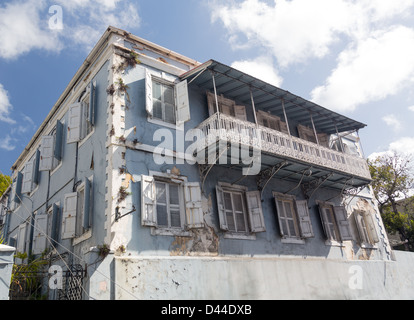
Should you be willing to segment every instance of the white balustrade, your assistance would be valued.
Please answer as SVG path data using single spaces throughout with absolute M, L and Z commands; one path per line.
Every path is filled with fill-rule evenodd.
M 343 172 L 355 176 L 370 180 L 371 179 L 368 166 L 365 159 L 336 151 L 296 137 L 262 126 L 256 126 L 256 124 L 225 115 L 216 113 L 204 121 L 197 128 L 201 130 L 197 141 L 204 147 L 209 146 L 218 141 L 225 141 L 259 149 L 265 153 L 273 154 L 278 157 L 294 159 L 314 165 Z

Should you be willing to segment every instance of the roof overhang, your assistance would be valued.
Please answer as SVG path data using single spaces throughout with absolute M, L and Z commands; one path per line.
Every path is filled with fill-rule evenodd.
M 288 120 L 300 124 L 312 127 L 311 115 L 317 131 L 332 134 L 339 132 L 355 131 L 365 127 L 366 125 L 330 110 L 303 98 L 228 66 L 214 60 L 210 60 L 197 67 L 181 75 L 181 80 L 186 80 L 190 83 L 199 87 L 214 92 L 212 77 L 214 73 L 217 94 L 222 94 L 226 97 L 234 100 L 240 104 L 251 105 L 251 98 L 250 91 L 252 94 L 256 110 L 263 110 L 279 116 L 283 119 L 283 104 L 285 109 Z

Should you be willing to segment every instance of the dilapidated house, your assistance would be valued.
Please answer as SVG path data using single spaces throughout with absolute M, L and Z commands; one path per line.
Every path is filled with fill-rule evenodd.
M 358 134 L 366 125 L 214 60 L 201 63 L 116 28 L 109 27 L 66 88 L 30 142 L 13 165 L 13 184 L 8 201 L 3 235 L 19 251 L 45 257 L 58 273 L 46 273 L 46 293 L 50 299 L 222 299 L 333 298 L 389 297 L 398 292 L 402 297 L 413 296 L 413 288 L 398 287 L 386 277 L 406 274 L 397 265 L 369 185 L 371 179 Z M 384 265 L 391 270 L 384 276 Z

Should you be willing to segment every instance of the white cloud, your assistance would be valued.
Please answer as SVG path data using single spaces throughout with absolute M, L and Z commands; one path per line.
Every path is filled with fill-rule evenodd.
M 378 31 L 365 40 L 361 41 L 356 45 L 351 46 L 340 54 L 337 67 L 332 72 L 323 86 L 316 87 L 311 93 L 312 100 L 333 109 L 341 111 L 352 111 L 359 105 L 370 102 L 380 100 L 397 93 L 402 89 L 414 83 L 414 30 L 403 26 L 397 26 L 388 30 Z
M 0 121 L 7 122 L 5 123 L 13 124 L 17 122 L 11 118 L 9 114 L 12 110 L 12 106 L 9 100 L 8 92 L 5 90 L 2 84 L 0 84 Z
M 283 81 L 282 77 L 279 75 L 277 70 L 273 66 L 273 62 L 271 57 L 259 57 L 253 60 L 244 60 L 233 62 L 232 67 L 246 73 L 259 79 L 267 82 L 276 86 L 280 86 Z
M 42 21 L 41 14 L 42 9 L 44 9 L 46 4 L 44 0 L 28 0 L 26 1 L 15 1 L 6 3 L 3 7 L 0 7 L 0 57 L 8 59 L 13 59 L 34 49 L 43 49 L 49 51 L 57 51 L 62 47 L 56 36 L 57 35 L 47 28 L 47 21 Z M 48 11 L 44 10 L 45 14 Z
M 414 112 L 414 106 L 411 106 L 407 108 L 409 109 L 409 110 Z
M 4 138 L 0 139 L 0 149 L 3 149 L 7 151 L 11 151 L 15 149 L 17 147 L 14 145 L 12 145 L 12 142 L 15 140 L 9 136 L 11 135 L 8 135 Z
M 139 26 L 140 18 L 133 2 L 129 0 L 55 0 L 52 4 L 62 6 L 63 30 L 49 29 L 49 20 L 55 15 L 49 12 L 50 3 L 45 0 L 18 0 L 10 1 L 0 5 L 0 58 L 15 59 L 21 55 L 29 52 L 34 49 L 38 49 L 53 52 L 58 52 L 64 48 L 76 45 L 83 46 L 84 52 L 89 52 L 109 25 L 121 28 L 134 28 Z
M 382 118 L 383 121 L 395 131 L 399 131 L 401 128 L 401 123 L 394 114 L 390 114 L 383 117 Z
M 372 153 L 368 158 L 371 160 L 373 160 L 377 158 L 386 154 L 392 155 L 395 151 L 398 154 L 409 156 L 412 155 L 414 156 L 414 137 L 403 137 L 393 142 L 389 145 L 387 150 L 379 152 Z

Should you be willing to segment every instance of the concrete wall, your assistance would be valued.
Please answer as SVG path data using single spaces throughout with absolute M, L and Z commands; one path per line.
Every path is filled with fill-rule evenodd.
M 0 244 L 0 300 L 9 300 L 9 294 L 10 284 L 13 266 L 14 260 L 14 256 L 15 248 L 7 246 Z
M 360 299 L 414 299 L 414 276 L 412 272 L 414 265 L 414 253 L 396 252 L 397 261 L 346 261 L 334 259 L 293 257 L 269 258 L 264 256 L 248 257 L 115 257 L 116 299 L 204 299 L 208 300 L 221 299 Z

